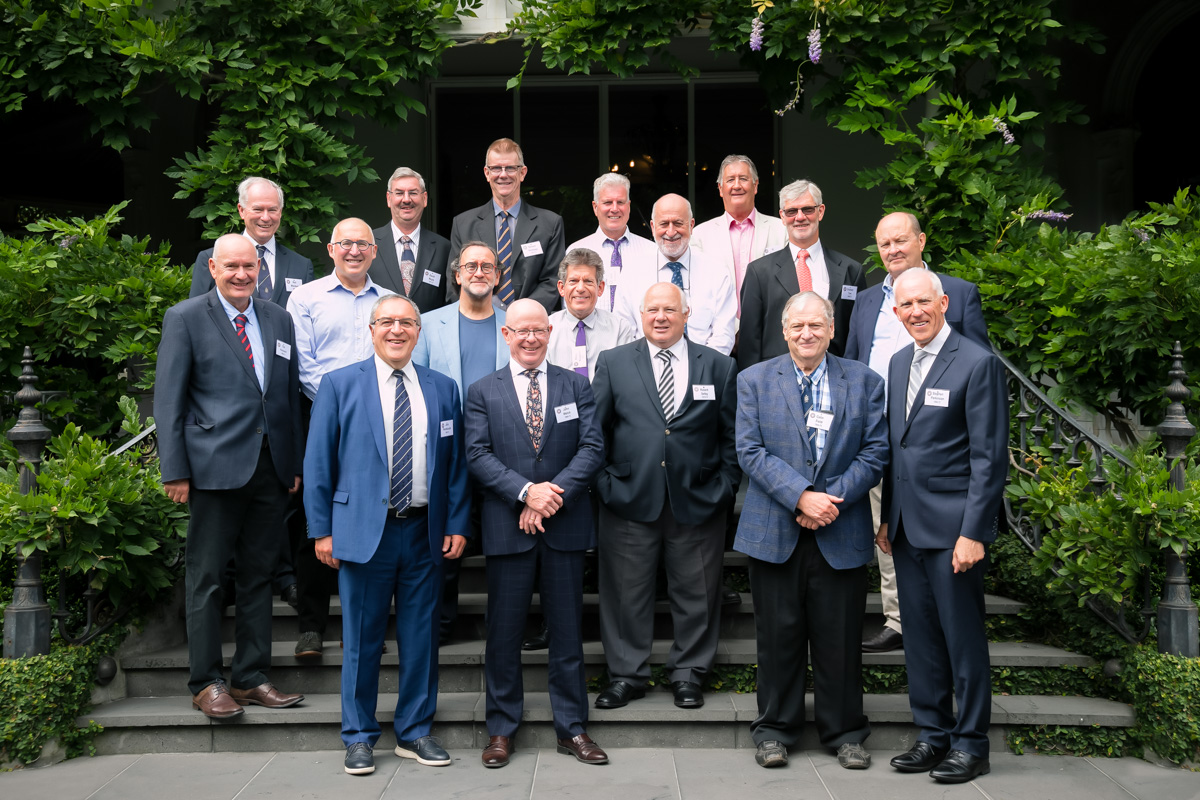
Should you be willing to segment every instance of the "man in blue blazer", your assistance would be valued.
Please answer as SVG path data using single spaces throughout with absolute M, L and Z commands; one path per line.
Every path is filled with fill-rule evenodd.
M 352 775 L 374 772 L 373 748 L 381 734 L 376 715 L 380 661 L 391 604 L 395 601 L 400 691 L 394 718 L 396 754 L 432 766 L 450 765 L 450 758 L 430 733 L 436 706 L 438 680 L 437 641 L 443 560 L 460 558 L 468 535 L 469 502 L 458 389 L 449 378 L 410 362 L 421 327 L 420 313 L 407 297 L 388 295 L 377 300 L 370 315 L 374 356 L 325 375 L 313 407 L 306 459 L 309 481 L 304 501 L 317 559 L 337 570 L 343 615 L 342 738 L 347 748 L 345 770 Z
M 889 436 L 892 457 L 883 487 L 883 523 L 877 535 L 877 546 L 894 555 L 902 616 L 905 621 L 904 648 L 913 720 L 920 730 L 915 747 L 892 760 L 892 766 L 903 772 L 925 772 L 944 783 L 963 783 L 989 771 L 990 667 L 986 634 L 983 579 L 987 544 L 994 541 L 1007 472 L 1009 408 L 1004 370 L 997 356 L 947 326 L 945 316 L 948 301 L 937 275 L 926 270 L 908 270 L 895 281 L 896 314 L 915 341 L 892 357 L 889 374 Z
M 485 768 L 503 767 L 509 762 L 523 707 L 521 644 L 539 560 L 541 565 L 540 599 L 550 634 L 548 662 L 550 699 L 559 752 L 589 764 L 607 764 L 607 754 L 586 734 L 587 702 L 581 632 L 584 553 L 596 543 L 587 487 L 603 460 L 603 445 L 587 378 L 546 362 L 550 325 L 545 308 L 535 300 L 522 298 L 509 306 L 504 331 L 511 362 L 468 388 L 465 417 L 468 461 L 471 473 L 485 491 L 481 515 L 483 548 L 487 561 L 486 721 L 490 740 L 481 757 Z
M 759 765 L 772 768 L 787 764 L 787 749 L 800 743 L 805 717 L 806 660 L 810 648 L 815 688 L 815 720 L 822 745 L 836 750 L 843 768 L 867 768 L 871 758 L 862 745 L 871 730 L 863 710 L 860 647 L 867 582 L 866 566 L 873 556 L 873 528 L 867 494 L 880 480 L 889 455 L 882 379 L 864 365 L 827 353 L 834 334 L 834 305 L 813 291 L 795 294 L 784 306 L 781 323 L 789 353 L 751 367 L 738 375 L 737 458 L 750 480 L 733 548 L 750 556 L 749 569 L 755 609 L 758 655 L 758 716 L 751 725 Z

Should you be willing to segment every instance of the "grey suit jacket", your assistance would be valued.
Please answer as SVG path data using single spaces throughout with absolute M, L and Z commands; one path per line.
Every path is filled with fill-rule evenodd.
M 183 301 L 165 312 L 159 349 L 154 404 L 162 478 L 164 482 L 187 478 L 193 488 L 208 490 L 236 489 L 245 485 L 253 475 L 266 437 L 277 476 L 290 489 L 294 477 L 302 473 L 303 453 L 298 362 L 292 318 L 282 307 L 258 299 L 252 300 L 263 338 L 264 383 L 262 388 L 214 289 L 204 296 Z
M 410 298 L 416 303 L 422 314 L 442 307 L 449 303 L 445 284 L 447 280 L 453 283 L 453 276 L 447 274 L 444 268 L 450 258 L 450 244 L 448 240 L 426 227 L 422 226 Z M 394 244 L 392 226 L 388 223 L 372 231 L 378 248 L 376 256 L 368 271 L 370 278 L 378 285 L 401 295 L 405 295 L 401 270 Z M 438 279 L 437 285 L 433 285 L 424 279 L 431 274 Z
M 277 241 L 276 270 L 271 301 L 285 309 L 291 292 L 288 288 L 288 279 L 300 280 L 302 284 L 314 280 L 314 268 L 311 260 L 296 253 L 285 247 Z M 207 262 L 212 256 L 213 248 L 209 247 L 198 254 L 193 268 L 192 281 L 189 297 L 193 298 L 205 295 L 215 287 Z
M 557 289 L 557 271 L 565 255 L 565 242 L 562 218 L 557 214 L 534 206 L 523 199 L 517 219 L 514 241 L 513 281 L 517 299 L 532 298 L 543 304 L 549 313 L 557 309 L 560 299 Z M 450 252 L 457 255 L 463 243 L 473 240 L 481 241 L 495 248 L 496 242 L 495 223 L 492 200 L 480 207 L 459 214 L 454 218 L 450 243 Z M 459 288 L 455 281 L 448 261 L 446 265 L 446 296 L 448 301 L 458 301 Z M 541 246 L 542 254 L 525 256 L 522 251 L 522 245 L 537 241 Z

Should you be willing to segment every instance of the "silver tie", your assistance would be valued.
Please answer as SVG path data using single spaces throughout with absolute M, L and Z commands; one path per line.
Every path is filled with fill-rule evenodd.
M 924 350 L 919 348 L 915 350 L 909 374 L 906 399 L 905 416 L 906 421 L 917 396 L 920 386 L 923 381 L 923 369 L 922 365 L 928 353 Z
M 673 416 L 675 411 L 674 394 L 675 394 L 673 372 L 671 361 L 671 355 L 669 351 L 663 350 L 656 355 L 663 363 L 662 371 L 658 383 L 658 390 L 665 418 L 668 422 Z

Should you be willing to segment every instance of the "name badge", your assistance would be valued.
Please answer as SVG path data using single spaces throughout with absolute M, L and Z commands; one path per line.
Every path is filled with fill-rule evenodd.
M 715 400 L 715 389 L 714 385 L 693 385 L 693 398 L 698 401 L 703 400 Z
M 832 413 L 810 410 L 806 422 L 808 427 L 827 432 L 829 431 L 832 425 L 833 417 Z
M 287 360 L 290 360 L 292 348 L 290 344 L 279 340 L 277 340 L 275 354 Z
M 554 410 L 557 422 L 562 423 L 579 418 L 578 410 L 575 402 L 555 407 Z
M 948 407 L 950 394 L 949 390 L 939 389 L 927 388 L 925 392 L 925 397 L 924 402 L 926 406 L 941 407 Z
M 841 299 L 849 300 L 853 301 L 856 300 L 857 294 L 857 286 L 853 285 L 843 285 L 841 289 Z
M 302 279 L 296 278 L 285 278 L 285 288 L 289 293 L 299 288 L 303 283 Z
M 588 367 L 587 351 L 585 345 L 577 345 L 572 348 L 572 368 Z
M 521 245 L 522 254 L 526 257 L 530 257 L 543 254 L 543 250 L 540 241 L 532 241 Z
M 440 423 L 440 435 L 442 438 L 454 435 L 453 434 L 453 420 L 442 420 Z
M 440 286 L 442 278 L 442 274 L 432 270 L 424 270 L 423 279 L 423 283 L 436 287 Z

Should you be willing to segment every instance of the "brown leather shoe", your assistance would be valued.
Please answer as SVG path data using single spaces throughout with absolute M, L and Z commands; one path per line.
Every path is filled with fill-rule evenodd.
M 228 719 L 244 715 L 244 710 L 231 696 L 225 684 L 220 680 L 207 686 L 193 697 L 193 706 L 207 716 L 214 719 Z
M 488 768 L 497 768 L 506 766 L 509 761 L 513 748 L 509 737 L 501 736 L 491 736 L 487 747 L 482 751 L 482 764 Z
M 286 694 L 279 691 L 269 681 L 250 689 L 231 689 L 231 697 L 240 705 L 254 704 L 270 708 L 285 708 L 293 706 L 303 701 L 305 697 L 301 694 Z
M 586 764 L 608 764 L 608 755 L 585 733 L 570 739 L 557 739 L 557 751 L 562 754 L 573 755 L 577 760 Z

